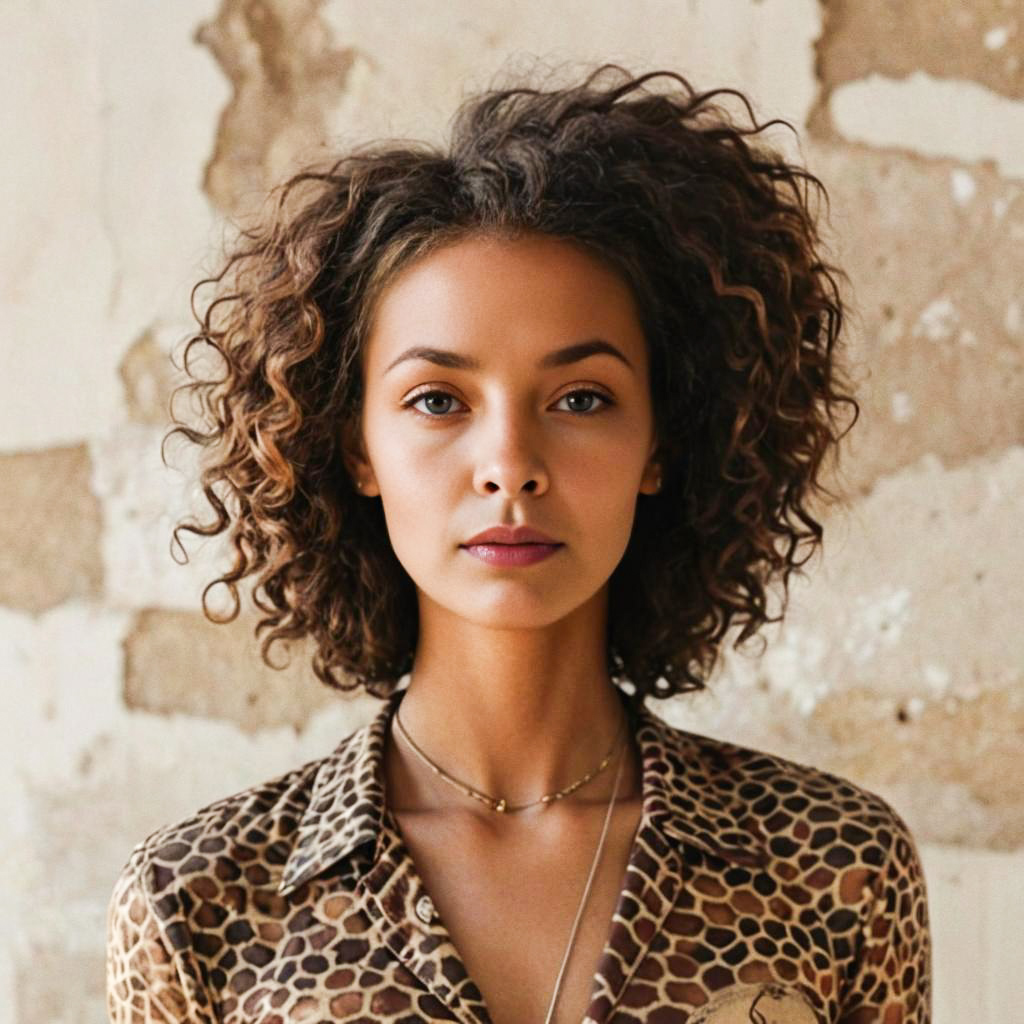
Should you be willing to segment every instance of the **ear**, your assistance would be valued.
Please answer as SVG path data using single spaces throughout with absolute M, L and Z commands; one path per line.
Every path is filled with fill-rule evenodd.
M 347 471 L 358 494 L 369 497 L 380 495 L 373 469 L 365 452 L 365 448 L 358 420 L 349 420 L 342 429 L 341 439 L 342 457 Z
M 662 484 L 662 470 L 658 464 L 651 462 L 646 468 L 641 481 L 640 488 L 640 493 L 649 494 L 656 494 L 661 490 Z
M 640 493 L 655 494 L 661 491 L 663 472 L 661 461 L 657 456 L 658 448 L 658 439 L 655 435 L 649 450 L 647 463 L 640 483 Z

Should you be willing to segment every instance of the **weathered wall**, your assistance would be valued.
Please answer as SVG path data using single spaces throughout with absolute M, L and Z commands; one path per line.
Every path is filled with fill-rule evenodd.
M 375 701 L 344 702 L 320 687 L 300 659 L 278 674 L 258 662 L 248 620 L 216 628 L 199 615 L 199 592 L 219 562 L 217 545 L 191 545 L 188 567 L 170 558 L 169 527 L 196 501 L 188 452 L 169 447 L 170 470 L 159 462 L 167 396 L 177 378 L 167 356 L 191 329 L 187 289 L 210 264 L 227 215 L 246 214 L 291 167 L 330 148 L 379 134 L 438 138 L 458 98 L 522 56 L 676 67 L 700 85 L 731 84 L 751 92 L 763 117 L 784 116 L 801 130 L 804 158 L 831 190 L 833 255 L 849 272 L 857 310 L 850 336 L 863 410 L 842 466 L 852 506 L 828 517 L 825 555 L 794 588 L 790 617 L 759 662 L 733 652 L 712 692 L 662 709 L 672 722 L 836 770 L 889 798 L 918 835 L 928 878 L 935 937 L 936 1021 L 1002 1024 L 1020 1012 L 1014 973 L 1024 951 L 1019 905 L 1024 883 L 1024 648 L 1020 511 L 1024 505 L 1024 24 L 1018 0 L 706 0 L 537 3 L 309 0 L 194 0 L 147 6 L 120 0 L 11 0 L 0 7 L 3 164 L 0 321 L 0 673 L 8 768 L 0 777 L 7 857 L 0 953 L 0 1021 L 103 1021 L 103 916 L 113 879 L 133 843 L 166 820 L 324 753 L 373 711 Z

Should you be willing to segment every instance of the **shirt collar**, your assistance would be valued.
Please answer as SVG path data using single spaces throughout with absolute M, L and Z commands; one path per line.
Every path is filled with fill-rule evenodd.
M 763 866 L 768 858 L 767 842 L 749 809 L 728 793 L 741 785 L 729 760 L 730 745 L 675 728 L 644 706 L 638 709 L 632 721 L 642 763 L 642 817 L 666 834 L 711 854 L 737 864 Z M 277 891 L 285 895 L 366 843 L 374 843 L 374 862 L 385 814 L 383 756 L 391 717 L 407 688 L 394 691 L 371 721 L 347 736 L 316 770 L 310 799 L 302 815 Z

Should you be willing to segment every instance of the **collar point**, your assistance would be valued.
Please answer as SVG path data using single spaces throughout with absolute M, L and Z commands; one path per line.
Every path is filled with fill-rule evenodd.
M 280 895 L 286 896 L 290 894 L 301 885 L 308 873 L 303 870 L 297 871 L 293 870 L 291 871 L 285 870 L 275 891 Z

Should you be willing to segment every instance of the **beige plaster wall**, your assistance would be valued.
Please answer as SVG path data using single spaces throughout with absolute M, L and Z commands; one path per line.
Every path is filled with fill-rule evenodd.
M 160 824 L 327 751 L 376 707 L 368 697 L 348 704 L 322 688 L 300 660 L 274 674 L 256 658 L 250 620 L 215 628 L 199 615 L 199 594 L 224 552 L 192 543 L 188 567 L 171 560 L 168 529 L 196 500 L 188 452 L 172 449 L 174 470 L 159 462 L 167 396 L 176 379 L 168 357 L 191 328 L 187 289 L 209 265 L 228 216 L 252 210 L 265 189 L 306 158 L 373 135 L 439 136 L 459 96 L 535 53 L 553 62 L 616 59 L 638 68 L 672 66 L 702 85 L 734 85 L 751 93 L 762 117 L 784 116 L 801 131 L 804 158 L 831 190 L 833 255 L 850 273 L 857 312 L 849 335 L 864 409 L 844 461 L 852 505 L 828 518 L 825 553 L 794 588 L 790 616 L 759 661 L 731 652 L 712 691 L 662 708 L 672 722 L 841 772 L 889 799 L 917 833 L 925 862 L 934 928 L 936 1022 L 998 1024 L 1020 1018 L 1015 971 L 1024 953 L 1024 596 L 1024 15 L 1018 0 L 676 0 L 428 3 L 422 0 L 180 0 L 160 5 L 113 0 L 7 0 L 1 7 L 0 222 L 0 719 L 6 731 L 0 805 L 7 857 L 0 918 L 0 1023 L 103 1021 L 103 917 L 111 885 L 132 844 Z

